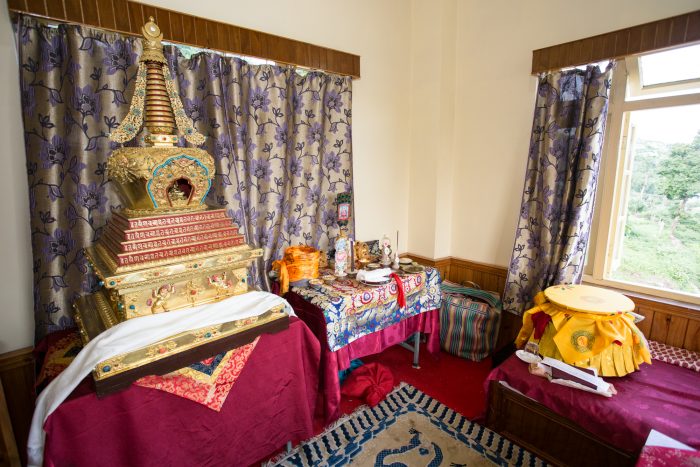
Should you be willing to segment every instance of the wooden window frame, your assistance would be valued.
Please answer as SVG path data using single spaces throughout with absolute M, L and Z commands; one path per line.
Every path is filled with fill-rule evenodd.
M 325 71 L 360 79 L 360 56 L 283 37 L 186 14 L 129 0 L 7 0 L 9 12 L 37 16 L 64 23 L 74 23 L 140 37 L 142 26 L 150 15 L 154 18 L 163 32 L 164 40 L 206 49 L 260 58 L 280 63 Z
M 663 299 L 671 299 L 692 304 L 693 308 L 700 304 L 700 299 L 692 295 L 636 285 L 604 278 L 605 269 L 612 259 L 612 241 L 617 233 L 612 217 L 614 213 L 620 213 L 620 192 L 624 181 L 624 158 L 620 155 L 628 153 L 622 145 L 628 135 L 623 135 L 624 114 L 635 110 L 689 104 L 687 95 L 647 98 L 656 89 L 650 89 L 648 93 L 643 90 L 636 96 L 627 97 L 627 79 L 619 79 L 620 72 L 627 74 L 626 60 L 630 56 L 632 61 L 641 55 L 700 43 L 700 9 L 688 13 L 532 51 L 532 75 L 616 59 L 618 63 L 615 72 L 618 76 L 617 80 L 613 78 L 608 113 L 608 122 L 604 144 L 597 205 L 604 205 L 606 209 L 595 208 L 587 261 L 584 272 L 584 282 L 646 294 Z M 678 83 L 678 89 L 694 83 Z M 633 65 L 632 73 L 635 80 Z
M 700 104 L 700 92 L 691 94 L 656 97 L 628 96 L 628 80 L 632 79 L 632 87 L 639 81 L 638 72 L 635 66 L 638 56 L 634 56 L 618 62 L 614 71 L 607 119 L 608 123 L 602 152 L 603 156 L 596 203 L 589 245 L 588 259 L 584 272 L 583 282 L 694 304 L 700 306 L 700 296 L 612 279 L 607 277 L 614 261 L 614 248 L 623 233 L 621 220 L 626 217 L 626 196 L 630 179 L 630 151 L 627 145 L 634 135 L 630 122 L 629 113 L 634 111 Z
M 640 68 L 640 56 L 634 56 L 625 58 L 625 64 L 628 76 L 628 85 L 626 91 L 627 100 L 640 99 L 648 99 L 649 96 L 653 96 L 660 93 L 660 89 L 664 93 L 677 93 L 696 89 L 700 83 L 700 78 L 696 78 L 646 85 L 643 84 L 642 70 Z

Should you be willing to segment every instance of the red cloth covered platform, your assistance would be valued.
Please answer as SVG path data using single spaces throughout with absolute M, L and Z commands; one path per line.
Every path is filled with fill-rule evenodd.
M 323 417 L 326 423 L 336 420 L 341 414 L 341 395 L 338 371 L 349 368 L 352 360 L 381 352 L 385 349 L 396 344 L 403 342 L 416 332 L 427 334 L 427 349 L 431 354 L 436 355 L 440 352 L 440 332 L 439 309 L 421 313 L 415 316 L 410 317 L 380 331 L 363 336 L 334 352 L 329 351 L 327 340 L 326 322 L 322 310 L 317 306 L 307 301 L 301 296 L 294 292 L 289 292 L 284 296 L 292 306 L 298 317 L 304 321 L 318 339 L 321 345 L 320 397 L 322 402 Z M 407 359 L 411 357 L 408 351 Z
M 554 412 L 570 420 L 614 446 L 629 453 L 639 453 L 651 429 L 655 429 L 695 449 L 700 447 L 700 373 L 658 361 L 642 366 L 639 371 L 622 377 L 604 379 L 615 386 L 618 393 L 610 398 L 551 383 L 547 379 L 531 375 L 528 371 L 528 365 L 513 355 L 490 373 L 485 384 L 488 388 L 490 381 L 503 381 L 526 396 L 540 403 Z
M 98 400 L 88 377 L 46 421 L 45 466 L 175 465 L 248 465 L 268 456 L 281 448 L 289 440 L 296 442 L 313 436 L 314 409 L 317 397 L 320 349 L 317 339 L 300 320 L 291 317 L 289 328 L 276 334 L 262 335 L 219 413 L 193 401 L 154 389 L 135 386 Z

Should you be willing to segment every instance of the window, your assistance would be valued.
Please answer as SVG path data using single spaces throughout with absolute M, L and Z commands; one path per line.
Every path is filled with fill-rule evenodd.
M 614 72 L 600 182 L 598 187 L 596 211 L 585 277 L 586 281 L 700 304 L 700 46 L 690 46 L 673 50 L 628 58 L 618 63 Z

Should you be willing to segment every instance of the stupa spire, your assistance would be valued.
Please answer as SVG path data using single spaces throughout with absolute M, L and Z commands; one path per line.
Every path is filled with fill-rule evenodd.
M 162 42 L 163 34 L 152 16 L 148 22 L 142 27 L 143 41 L 143 52 L 139 60 L 139 68 L 129 113 L 115 131 L 110 134 L 110 140 L 122 143 L 133 140 L 144 126 L 148 132 L 144 138 L 147 145 L 165 147 L 173 147 L 178 141 L 177 129 L 190 143 L 197 145 L 204 144 L 205 138 L 195 130 L 192 121 L 187 117 L 176 89 L 164 55 Z

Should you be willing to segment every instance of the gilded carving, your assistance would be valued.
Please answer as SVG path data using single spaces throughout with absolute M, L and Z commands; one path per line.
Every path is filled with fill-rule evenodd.
M 114 131 L 110 133 L 110 138 L 113 142 L 124 143 L 134 139 L 140 130 L 143 124 L 145 98 L 146 96 L 146 67 L 139 67 L 136 80 L 134 93 L 128 114 L 122 122 Z
M 154 314 L 162 312 L 168 311 L 168 307 L 167 302 L 168 298 L 175 292 L 175 287 L 170 284 L 164 284 L 152 290 L 151 311 Z
M 184 332 L 171 337 L 149 346 L 124 354 L 113 357 L 98 364 L 93 373 L 96 380 L 100 380 L 131 369 L 145 365 L 159 359 L 188 350 L 209 341 L 213 341 L 233 335 L 257 325 L 285 318 L 286 314 L 282 306 L 278 306 L 271 309 L 254 319 L 250 318 L 244 319 Z
M 215 274 L 208 277 L 209 284 L 213 286 L 216 290 L 216 297 L 223 297 L 229 295 L 238 279 L 238 278 L 234 276 L 233 280 L 227 277 L 227 272 L 225 271 L 220 274 Z

